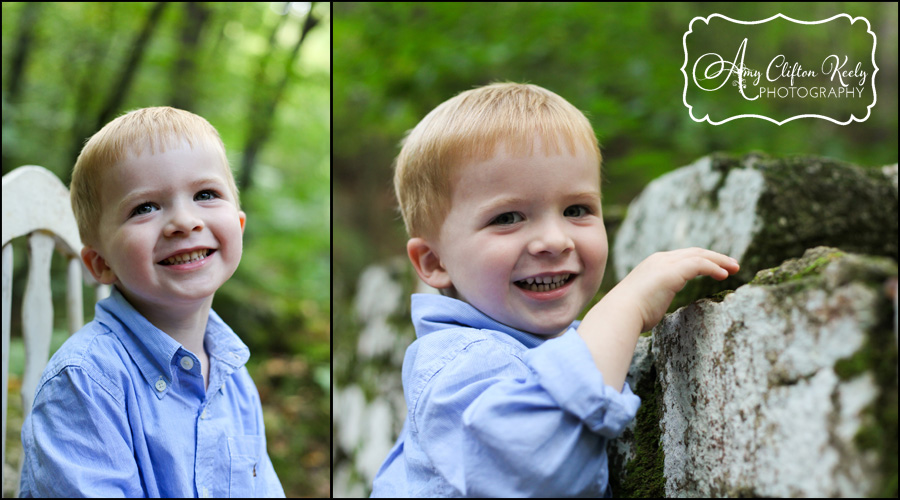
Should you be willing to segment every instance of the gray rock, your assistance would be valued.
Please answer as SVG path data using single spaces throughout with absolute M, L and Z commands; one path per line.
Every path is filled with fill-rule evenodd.
M 659 406 L 665 496 L 807 496 L 811 497 L 896 495 L 897 459 L 897 347 L 894 329 L 897 265 L 891 259 L 853 255 L 831 248 L 816 248 L 776 269 L 761 271 L 754 281 L 717 301 L 700 300 L 669 315 L 653 330 L 652 353 L 662 396 Z
M 619 281 L 651 253 L 695 246 L 711 249 L 737 258 L 743 267 L 737 275 L 723 282 L 705 278 L 691 281 L 673 303 L 673 309 L 723 290 L 734 289 L 752 279 L 757 271 L 774 266 L 815 246 L 838 246 L 847 251 L 897 258 L 898 207 L 897 168 L 865 169 L 831 159 L 807 156 L 779 158 L 753 153 L 742 157 L 714 154 L 653 180 L 629 206 L 628 213 L 617 234 L 613 253 L 614 267 Z

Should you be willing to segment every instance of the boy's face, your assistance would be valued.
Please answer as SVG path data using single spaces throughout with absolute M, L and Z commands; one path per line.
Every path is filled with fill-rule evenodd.
M 144 307 L 184 307 L 205 300 L 211 300 L 213 293 L 235 272 L 241 257 L 245 214 L 238 210 L 228 183 L 228 173 L 219 156 L 207 148 L 199 147 L 192 149 L 183 143 L 181 147 L 157 154 L 131 155 L 104 174 L 101 187 L 102 209 L 97 247 L 85 247 L 82 258 L 101 283 L 115 284 L 139 311 Z M 198 251 L 191 262 L 190 251 Z M 170 260 L 178 255 L 178 261 Z
M 456 297 L 467 302 L 497 321 L 523 331 L 545 335 L 557 335 L 565 330 L 597 292 L 603 276 L 608 253 L 607 240 L 601 212 L 598 165 L 595 155 L 581 149 L 574 157 L 568 153 L 545 155 L 539 148 L 534 156 L 510 155 L 502 146 L 492 159 L 462 166 L 454 184 L 451 197 L 451 208 L 442 226 L 437 242 L 432 242 L 429 247 L 434 252 L 436 273 L 431 285 L 439 288 L 452 287 Z M 550 284 L 537 285 L 544 280 Z

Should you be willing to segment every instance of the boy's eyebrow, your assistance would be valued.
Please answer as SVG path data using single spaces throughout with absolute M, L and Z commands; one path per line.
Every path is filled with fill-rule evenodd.
M 515 196 L 502 196 L 491 200 L 478 207 L 479 213 L 487 213 L 495 211 L 502 207 L 513 205 L 522 204 L 530 202 L 530 198 Z M 595 199 L 599 201 L 601 198 L 599 190 L 595 191 L 582 191 L 566 195 L 567 199 L 579 201 L 589 199 Z
M 122 211 L 130 207 L 131 205 L 140 201 L 144 201 L 165 191 L 167 189 L 147 189 L 145 190 L 133 191 L 124 198 L 117 206 L 118 211 Z M 189 187 L 194 188 L 201 185 L 208 184 L 216 184 L 223 185 L 223 181 L 221 179 L 214 177 L 203 177 L 190 182 Z
M 570 195 L 572 199 L 595 198 L 600 199 L 601 195 L 599 190 L 593 191 L 585 191 L 577 193 Z
M 478 207 L 478 213 L 487 213 L 492 212 L 504 206 L 521 204 L 527 202 L 527 198 L 515 196 L 504 196 L 492 199 Z

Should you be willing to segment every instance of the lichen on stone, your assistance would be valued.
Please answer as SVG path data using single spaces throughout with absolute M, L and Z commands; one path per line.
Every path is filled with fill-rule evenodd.
M 752 282 L 720 297 L 696 301 L 665 318 L 653 332 L 654 358 L 664 392 L 662 415 L 667 495 L 671 496 L 768 496 L 897 495 L 897 358 L 893 322 L 893 306 L 884 290 L 897 276 L 897 263 L 890 258 L 855 254 L 831 247 L 818 247 L 775 268 L 760 271 Z
M 867 336 L 862 346 L 850 356 L 837 360 L 834 365 L 834 371 L 841 381 L 849 381 L 866 373 L 874 375 L 879 392 L 877 397 L 863 412 L 865 424 L 860 427 L 854 440 L 859 449 L 873 451 L 878 455 L 881 481 L 869 494 L 879 497 L 896 497 L 898 493 L 898 455 L 897 370 L 898 354 L 891 320 L 893 313 L 887 309 L 891 305 L 885 300 L 880 303 L 880 309 L 873 316 L 880 319 L 878 323 L 867 328 Z M 806 251 L 802 258 L 787 261 L 779 267 L 760 271 L 749 285 L 770 286 L 790 286 L 791 294 L 803 289 L 814 287 L 830 289 L 851 282 L 866 283 L 876 289 L 887 280 L 897 276 L 897 263 L 889 258 L 849 254 L 835 248 L 817 247 Z

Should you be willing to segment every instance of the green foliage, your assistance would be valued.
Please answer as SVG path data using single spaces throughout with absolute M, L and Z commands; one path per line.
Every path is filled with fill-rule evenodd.
M 725 3 L 699 6 L 695 4 L 469 3 L 338 3 L 334 5 L 335 84 L 334 89 L 335 260 L 348 286 L 365 264 L 403 253 L 405 237 L 394 207 L 390 168 L 404 134 L 437 105 L 461 91 L 496 81 L 522 81 L 541 85 L 563 96 L 588 115 L 599 139 L 604 157 L 603 194 L 605 207 L 627 204 L 651 179 L 719 149 L 737 155 L 756 150 L 774 155 L 807 154 L 833 157 L 861 165 L 878 166 L 897 162 L 896 129 L 896 80 L 885 76 L 897 66 L 896 44 L 889 39 L 896 23 L 896 7 L 885 4 L 833 5 Z M 682 38 L 693 17 L 719 13 L 740 20 L 761 20 L 779 12 L 801 20 L 821 20 L 842 12 L 868 18 L 879 37 L 876 58 L 882 73 L 877 74 L 878 104 L 867 121 L 843 127 L 820 119 L 800 119 L 778 126 L 760 119 L 739 119 L 720 126 L 692 122 L 682 101 L 684 81 L 680 68 L 684 60 Z M 824 41 L 804 38 L 782 26 L 766 42 L 769 47 L 801 51 Z

